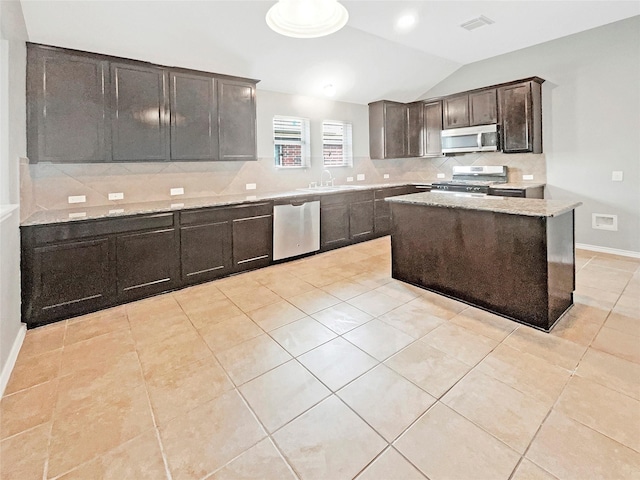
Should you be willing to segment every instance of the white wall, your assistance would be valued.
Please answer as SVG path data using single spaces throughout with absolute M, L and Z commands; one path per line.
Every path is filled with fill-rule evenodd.
M 25 44 L 27 33 L 19 1 L 4 1 L 0 2 L 0 46 L 2 50 L 0 69 L 0 313 L 0 395 L 4 389 L 24 333 L 24 327 L 20 321 L 19 248 L 19 214 L 16 208 L 20 198 L 19 185 L 19 158 L 26 155 L 25 90 L 26 53 Z
M 543 146 L 547 163 L 547 198 L 579 200 L 584 204 L 576 210 L 576 242 L 640 255 L 640 17 L 633 18 L 465 66 L 425 93 L 422 98 L 434 97 L 531 76 L 538 76 L 547 80 L 543 85 Z M 591 213 L 618 215 L 618 231 L 595 230 L 591 228 Z M 611 173 L 615 170 L 624 171 L 624 182 L 611 182 Z

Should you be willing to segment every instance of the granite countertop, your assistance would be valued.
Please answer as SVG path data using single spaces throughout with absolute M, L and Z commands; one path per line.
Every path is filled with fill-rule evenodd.
M 37 211 L 21 222 L 21 226 L 29 226 L 61 223 L 84 220 L 166 212 L 209 207 L 226 206 L 299 197 L 351 192 L 409 185 L 431 185 L 427 182 L 398 182 L 394 183 L 338 186 L 330 189 L 324 188 L 301 188 L 297 190 L 237 195 L 227 195 L 169 200 L 163 201 L 105 205 L 107 206 L 78 206 L 66 209 Z
M 583 202 L 574 202 L 562 200 L 551 200 L 494 196 L 479 196 L 473 197 L 468 194 L 459 194 L 428 192 L 386 198 L 387 202 L 442 207 L 495 212 L 508 214 L 541 217 L 554 217 L 570 211 L 581 205 Z

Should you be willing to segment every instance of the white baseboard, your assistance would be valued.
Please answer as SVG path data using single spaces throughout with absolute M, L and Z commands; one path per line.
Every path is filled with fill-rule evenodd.
M 9 356 L 0 374 L 0 398 L 3 394 L 7 385 L 14 367 L 20 350 L 26 334 L 26 325 L 22 323 L 20 328 L 12 346 Z
M 640 252 L 630 251 L 610 248 L 592 245 L 576 243 L 575 248 L 580 249 L 597 252 L 634 258 L 640 258 Z

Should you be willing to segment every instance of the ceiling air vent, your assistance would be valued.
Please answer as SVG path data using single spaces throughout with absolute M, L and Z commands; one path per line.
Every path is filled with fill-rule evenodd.
M 473 19 L 461 24 L 461 27 L 469 31 L 482 27 L 486 25 L 494 24 L 494 21 L 486 17 L 481 15 L 480 17 Z

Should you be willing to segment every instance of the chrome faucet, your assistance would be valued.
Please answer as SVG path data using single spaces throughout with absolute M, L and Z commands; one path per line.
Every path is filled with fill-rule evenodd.
M 321 176 L 320 186 L 333 186 L 334 184 L 334 180 L 330 171 L 328 170 L 324 170 L 321 175 Z M 326 183 L 323 181 L 325 172 L 326 173 L 329 175 L 329 179 L 326 182 Z

